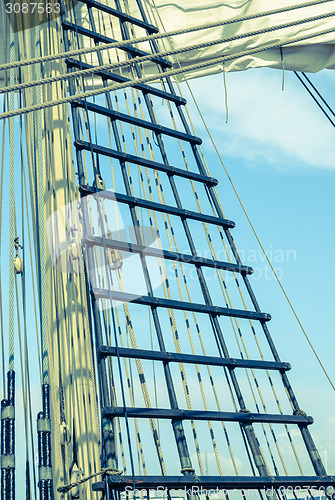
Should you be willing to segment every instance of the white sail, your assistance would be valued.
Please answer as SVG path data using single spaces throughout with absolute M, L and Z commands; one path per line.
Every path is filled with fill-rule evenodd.
M 165 37 L 156 41 L 161 52 L 175 50 L 176 54 L 165 56 L 172 62 L 175 69 L 182 67 L 186 69 L 191 65 L 205 63 L 222 56 L 222 62 L 187 72 L 188 78 L 202 76 L 223 71 L 240 71 L 252 68 L 263 67 L 310 72 L 317 72 L 323 69 L 335 69 L 335 0 L 330 0 L 305 2 L 304 0 L 274 0 L 269 3 L 267 0 L 230 0 L 226 1 L 210 0 L 173 0 L 143 0 L 145 12 L 150 22 L 159 28 L 161 33 L 185 30 L 183 34 Z M 103 64 L 128 60 L 127 54 L 121 50 L 109 52 L 102 51 Z M 80 1 L 75 8 L 75 17 L 81 26 L 88 28 L 90 24 L 85 7 Z M 120 27 L 118 23 L 105 23 L 106 37 L 112 39 L 120 39 Z M 128 14 L 141 18 L 136 0 L 128 0 Z M 192 31 L 195 27 L 218 22 L 227 23 L 209 29 Z M 146 74 L 156 73 L 155 65 L 145 61 L 143 68 Z M 83 60 L 89 63 L 98 64 L 96 54 L 83 55 Z M 145 36 L 144 29 L 134 26 L 132 36 L 136 38 Z M 177 51 L 203 43 L 209 43 L 214 45 L 181 52 Z M 137 46 L 144 50 L 149 49 L 148 42 L 143 42 Z M 87 38 L 77 34 L 83 46 L 87 45 Z M 0 55 L 0 66 L 5 62 L 3 46 Z M 121 71 L 125 76 L 128 72 L 128 68 L 123 67 Z M 109 0 L 101 0 L 105 4 L 110 5 Z M 88 88 L 92 82 L 91 78 L 87 83 Z M 3 72 L 0 72 L 0 79 L 3 80 Z M 286 24 L 291 25 L 284 28 L 279 27 Z M 43 25 L 42 30 L 47 29 L 47 25 Z M 177 79 L 183 79 L 182 75 L 178 75 Z M 97 26 L 100 19 L 95 18 Z
M 250 68 L 269 67 L 280 69 L 310 72 L 317 72 L 325 68 L 335 69 L 335 0 L 329 0 L 309 2 L 297 0 L 293 3 L 289 0 L 230 0 L 226 1 L 210 0 L 144 0 L 142 4 L 149 21 L 159 28 L 161 34 L 182 30 L 186 33 L 156 39 L 158 48 L 165 58 L 173 63 L 173 69 L 188 68 L 193 65 L 207 65 L 187 72 L 187 78 L 193 78 L 224 71 L 242 71 Z M 121 49 L 116 51 L 103 51 L 101 55 L 104 64 L 129 61 L 127 53 Z M 104 24 L 105 36 L 113 40 L 121 38 L 119 22 Z M 89 29 L 90 24 L 85 7 L 80 3 L 75 7 L 77 21 L 85 28 Z M 142 18 L 136 0 L 129 0 L 126 4 L 127 13 L 137 18 Z M 146 61 L 142 64 L 145 75 L 151 75 L 157 72 L 156 66 L 151 62 Z M 144 29 L 133 25 L 131 36 L 136 39 L 145 36 Z M 99 65 L 96 54 L 85 54 L 82 59 L 90 64 Z M 120 73 L 131 78 L 134 74 L 124 65 L 121 69 L 112 70 Z M 223 24 L 207 29 L 193 30 L 193 28 L 212 23 Z M 150 52 L 149 42 L 137 43 L 138 48 Z M 77 34 L 82 46 L 88 46 L 87 38 Z M 210 46 L 192 49 L 192 46 L 209 42 Z M 91 78 L 85 81 L 88 89 L 93 82 Z M 99 27 L 99 16 L 95 13 L 95 24 Z M 218 58 L 223 58 L 215 64 L 207 64 Z M 183 74 L 179 73 L 175 78 L 183 80 Z M 94 86 L 99 85 L 98 79 L 94 80 Z M 175 54 L 163 55 L 172 50 Z M 111 5 L 108 0 L 102 0 L 107 5 Z M 179 52 L 185 48 L 190 50 Z
M 162 30 L 171 31 L 179 29 L 188 29 L 206 23 L 213 23 L 241 18 L 251 18 L 203 31 L 191 32 L 158 41 L 161 50 L 178 49 L 196 44 L 234 37 L 256 31 L 265 30 L 284 24 L 305 21 L 294 26 L 235 40 L 177 55 L 172 57 L 174 64 L 180 63 L 183 67 L 222 56 L 233 56 L 245 51 L 264 48 L 277 43 L 278 47 L 230 60 L 225 62 L 225 71 L 238 71 L 250 68 L 263 67 L 284 68 L 288 70 L 315 72 L 325 68 L 335 69 L 335 16 L 321 18 L 321 16 L 335 11 L 335 2 L 331 1 L 311 6 L 275 13 L 252 19 L 253 16 L 271 11 L 289 9 L 296 5 L 302 6 L 306 3 L 302 0 L 271 0 L 231 0 L 227 1 L 209 0 L 176 0 L 172 2 L 167 0 L 145 0 L 148 13 L 151 12 L 151 21 Z M 222 71 L 222 64 L 202 69 L 197 72 L 197 76 Z M 315 36 L 326 30 L 334 30 L 328 34 Z M 319 15 L 320 19 L 308 22 L 306 21 Z M 305 40 L 293 44 L 294 40 L 305 38 Z

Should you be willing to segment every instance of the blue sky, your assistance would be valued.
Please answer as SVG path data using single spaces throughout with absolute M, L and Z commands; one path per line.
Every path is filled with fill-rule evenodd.
M 321 112 L 293 73 L 285 72 L 285 86 L 282 92 L 282 71 L 268 69 L 259 69 L 238 73 L 228 73 L 226 77 L 229 117 L 225 124 L 225 94 L 222 74 L 191 81 L 191 86 L 226 165 L 264 246 L 275 266 L 305 328 L 333 380 L 335 376 L 333 353 L 335 348 L 333 313 L 335 296 L 333 284 L 335 276 L 333 263 L 335 198 L 334 193 L 335 169 L 335 130 Z M 218 190 L 227 217 L 235 220 L 234 238 L 246 262 L 255 268 L 255 276 L 252 282 L 262 309 L 272 314 L 271 331 L 282 359 L 293 364 L 290 377 L 302 409 L 316 418 L 311 429 L 323 458 L 326 450 L 329 473 L 335 473 L 335 453 L 334 424 L 335 394 L 319 367 L 261 253 L 258 245 L 238 204 L 200 119 L 195 117 L 195 125 L 199 135 L 204 139 L 204 148 L 212 174 L 220 180 Z M 331 105 L 335 109 L 334 82 L 335 72 L 325 70 L 309 77 Z M 195 109 L 191 116 L 197 117 Z

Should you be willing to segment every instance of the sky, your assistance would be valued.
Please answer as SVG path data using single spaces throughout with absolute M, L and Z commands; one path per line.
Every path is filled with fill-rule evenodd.
M 333 283 L 335 276 L 333 261 L 335 237 L 334 226 L 335 202 L 334 190 L 335 172 L 335 131 L 293 73 L 285 72 L 284 90 L 282 90 L 282 71 L 267 69 L 259 69 L 236 73 L 226 73 L 228 120 L 226 124 L 225 93 L 223 75 L 215 75 L 189 82 L 227 168 L 265 249 L 285 288 L 309 337 L 333 381 L 335 380 L 334 353 L 335 344 L 333 315 L 335 295 Z M 315 418 L 311 431 L 330 472 L 335 474 L 335 449 L 334 424 L 335 394 L 317 362 L 263 256 L 259 246 L 234 195 L 200 118 L 193 108 L 196 130 L 204 141 L 204 147 L 212 175 L 219 179 L 218 192 L 227 216 L 235 221 L 234 237 L 245 264 L 252 265 L 256 271 L 251 281 L 262 309 L 270 312 L 273 318 L 269 326 L 282 359 L 291 363 L 293 367 L 289 375 L 301 407 Z M 334 71 L 325 70 L 308 76 L 335 110 Z

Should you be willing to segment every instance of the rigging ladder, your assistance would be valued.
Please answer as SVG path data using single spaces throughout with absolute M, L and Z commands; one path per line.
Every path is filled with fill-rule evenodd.
M 159 51 L 156 41 L 150 41 L 150 47 L 162 87 L 131 82 L 140 103 L 144 103 L 147 117 L 139 118 L 136 107 L 134 114 L 121 112 L 113 106 L 112 92 L 105 93 L 106 105 L 84 99 L 71 104 L 75 148 L 81 197 L 97 205 L 100 234 L 94 234 L 92 217 L 87 204 L 83 202 L 84 246 L 86 269 L 90 280 L 100 391 L 103 454 L 102 467 L 119 469 L 117 442 L 122 446 L 119 420 L 124 419 L 127 436 L 131 475 L 112 474 L 93 485 L 93 491 L 115 492 L 124 490 L 131 484 L 148 490 L 163 485 L 167 490 L 186 487 L 255 489 L 274 488 L 279 496 L 278 488 L 292 486 L 327 487 L 333 482 L 325 470 L 308 428 L 312 421 L 300 408 L 287 376 L 290 365 L 280 360 L 267 325 L 271 317 L 261 311 L 248 278 L 253 269 L 242 264 L 230 230 L 236 225 L 224 216 L 215 189 L 218 181 L 208 174 L 199 147 L 202 140 L 192 134 L 184 110 L 186 100 L 176 94 L 170 78 L 164 76 L 164 71 L 173 65 L 168 61 L 154 54 Z M 239 426 L 253 476 L 213 476 L 197 475 L 191 459 L 189 440 L 184 428 L 187 421 L 191 421 L 196 443 L 195 421 L 234 422 Z M 173 365 L 179 365 L 183 377 L 184 364 L 196 365 L 199 379 L 198 366 L 220 367 L 237 404 L 236 411 L 180 409 L 172 369 Z M 307 476 L 270 475 L 255 429 L 255 424 L 295 424 L 300 432 L 315 474 Z M 133 28 L 144 30 L 148 34 L 158 33 L 158 28 L 149 23 L 141 1 L 136 2 L 142 19 L 134 17 L 123 11 L 119 0 L 115 0 L 115 9 L 93 0 L 82 0 L 86 7 L 89 29 L 79 24 L 75 18 L 62 20 L 65 50 L 92 42 L 97 45 L 116 41 L 100 32 L 96 24 L 109 15 L 113 26 L 118 23 L 122 40 L 133 38 Z M 171 327 L 176 331 L 173 314 L 179 310 L 185 313 L 206 315 L 212 330 L 212 341 L 217 345 L 217 355 L 189 354 L 168 350 L 159 310 L 168 310 Z M 131 405 L 126 405 L 120 360 L 161 363 L 170 406 L 165 408 L 135 407 L 131 377 L 127 374 Z M 238 374 L 240 369 L 261 370 L 269 375 L 268 370 L 278 372 L 294 414 L 249 412 Z M 204 303 L 173 299 L 168 292 L 165 298 L 155 296 L 148 262 L 149 258 L 162 259 L 176 263 L 194 266 Z M 220 316 L 258 322 L 274 360 L 236 358 L 230 355 L 226 335 L 219 320 Z M 125 316 L 128 331 L 133 328 L 127 304 L 138 304 L 145 311 L 149 308 L 157 338 L 157 349 L 145 349 L 120 345 L 120 325 L 115 306 L 126 303 Z M 129 427 L 129 419 L 144 419 L 150 422 L 162 475 L 135 474 Z M 138 209 L 148 211 L 150 223 L 157 214 L 163 214 L 165 227 L 174 236 L 166 221 L 178 220 L 190 249 L 188 253 L 146 246 Z M 216 305 L 216 298 L 211 295 L 205 274 L 207 268 L 240 276 L 253 309 L 233 309 L 229 303 L 225 307 Z M 189 223 L 218 226 L 236 263 L 210 258 L 200 257 Z M 122 241 L 105 228 L 105 205 L 109 202 L 128 207 L 136 241 Z M 167 475 L 163 465 L 160 438 L 154 419 L 170 420 L 181 469 L 181 475 Z M 110 82 L 124 83 L 143 76 L 141 64 L 135 58 L 148 53 L 129 43 L 119 49 L 129 60 L 130 69 L 125 77 L 121 72 L 103 71 L 95 72 L 95 79 L 99 78 L 104 87 Z M 199 183 L 206 194 L 209 206 L 213 208 L 214 216 L 185 209 L 175 179 Z M 125 253 L 138 256 L 139 270 L 144 276 L 146 293 L 140 296 L 122 290 L 121 268 Z M 125 146 L 128 139 L 122 128 L 127 123 L 134 130 L 146 133 L 147 146 L 150 142 L 150 133 L 162 161 L 127 152 Z M 160 198 L 159 202 L 135 195 L 130 166 L 153 172 Z M 198 172 L 172 165 L 168 158 L 166 144 L 171 139 L 189 145 Z M 176 112 L 183 131 L 161 125 L 157 121 L 152 98 L 161 98 Z M 98 121 L 105 117 L 113 134 L 114 147 L 107 147 L 93 139 L 94 131 L 90 123 Z M 102 165 L 108 157 L 119 165 L 118 180 L 121 191 L 106 189 Z M 68 72 L 94 67 L 80 58 L 67 58 Z M 96 270 L 99 265 L 97 255 L 102 255 L 105 263 L 105 288 L 100 285 Z M 171 194 L 169 203 L 164 202 L 160 173 L 169 187 Z M 116 359 L 121 390 L 115 388 L 117 376 L 112 370 L 111 357 Z M 144 471 L 144 462 L 142 445 L 137 428 L 136 439 Z M 138 363 L 140 385 L 145 394 L 145 378 Z M 101 311 L 99 303 L 110 301 L 110 312 Z M 78 94 L 74 77 L 69 85 L 71 95 Z M 96 65 L 104 64 L 101 52 L 97 52 Z M 90 158 L 92 170 L 88 175 L 86 154 Z M 108 255 L 113 255 L 113 265 L 108 269 Z M 108 332 L 114 331 L 113 341 L 108 343 Z M 80 84 L 84 89 L 89 81 L 82 79 Z M 116 392 L 121 398 L 122 404 L 117 403 Z M 114 288 L 115 279 L 120 290 Z M 164 284 L 169 287 L 168 278 Z

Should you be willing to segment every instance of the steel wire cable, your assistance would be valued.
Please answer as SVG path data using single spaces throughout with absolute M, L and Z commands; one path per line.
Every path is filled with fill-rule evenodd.
M 294 71 L 294 73 L 300 82 L 309 94 L 320 109 L 335 129 L 335 123 L 329 115 L 326 110 L 322 104 L 322 102 L 334 117 L 335 113 L 315 87 L 305 73 L 301 73 L 305 78 L 310 86 L 313 90 L 313 91 L 309 88 L 307 84 L 305 83 L 301 77 L 298 72 Z M 317 95 L 312 94 L 314 90 L 315 94 Z
M 306 79 L 309 84 L 313 89 L 321 100 L 325 105 L 334 117 L 335 116 L 335 112 L 334 111 L 329 105 L 325 99 L 318 90 L 307 75 L 303 72 L 301 72 L 301 75 Z
M 26 381 L 26 385 L 28 418 L 27 427 L 29 426 L 30 436 L 31 458 L 31 466 L 30 464 L 28 447 L 28 463 L 29 479 L 30 477 L 30 471 L 32 468 L 33 476 L 33 488 L 35 500 L 37 500 L 37 479 L 34 461 L 35 453 L 35 448 L 33 426 L 31 385 L 30 368 L 28 346 L 27 321 L 26 288 L 26 264 L 25 233 L 25 204 L 24 202 L 26 193 L 25 188 L 25 162 L 23 150 L 22 131 L 22 117 L 19 121 L 20 135 L 21 172 L 21 221 L 22 247 L 22 253 L 23 271 L 21 277 L 21 290 L 22 294 L 21 298 L 22 302 L 23 326 L 24 348 L 24 366 Z M 36 308 L 35 311 L 36 326 L 37 322 Z M 40 366 L 39 352 L 38 354 L 38 361 Z M 41 380 L 41 369 L 40 371 L 40 382 Z M 22 98 L 20 94 L 20 103 Z

